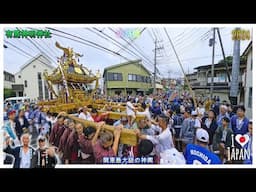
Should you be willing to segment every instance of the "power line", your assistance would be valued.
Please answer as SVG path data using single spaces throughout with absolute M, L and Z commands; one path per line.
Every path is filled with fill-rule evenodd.
M 182 40 L 180 43 L 175 42 L 175 46 L 177 49 L 181 49 L 181 48 L 185 47 L 184 44 L 184 42 L 188 42 L 188 39 L 191 43 L 192 41 L 191 40 L 192 38 L 197 39 L 197 38 L 202 36 L 204 34 L 200 34 L 197 32 L 201 29 L 196 29 L 193 33 L 189 34 L 191 35 L 183 39 Z M 194 35 L 197 34 L 199 35 Z
M 188 61 L 193 60 L 197 60 L 209 58 L 213 57 L 211 56 L 205 56 L 203 57 L 195 57 L 183 59 L 180 60 L 183 61 Z M 170 62 L 174 62 L 174 60 L 169 60 Z M 217 56 L 223 56 L 220 54 L 218 55 L 214 55 Z M 167 62 L 167 59 L 166 60 Z
M 118 52 L 122 51 L 122 50 L 127 48 L 130 44 L 129 43 L 125 45 L 123 49 L 122 47 Z M 140 36 L 146 28 L 145 26 L 140 32 Z M 133 43 L 137 38 L 136 39 L 132 39 L 130 43 Z
M 149 29 L 148 32 L 148 33 L 151 38 L 154 44 L 155 39 L 154 41 L 154 39 Z
M 80 37 L 75 35 L 70 34 L 66 32 L 52 28 L 46 27 L 49 29 L 65 34 L 79 39 L 88 43 L 82 43 L 88 46 L 94 47 L 94 48 L 98 47 L 96 48 L 101 48 L 100 50 L 104 49 L 106 51 L 110 52 L 123 58 L 129 61 L 131 60 L 126 57 L 122 55 L 121 54 L 111 50 L 107 48 L 96 43 Z M 69 39 L 74 40 L 74 39 L 66 37 L 63 37 Z M 57 34 L 56 34 L 54 35 L 61 36 Z M 79 42 L 81 43 L 81 41 L 76 41 Z M 91 46 L 92 45 L 94 46 Z
M 197 41 L 200 36 L 201 38 L 201 35 L 197 35 L 196 38 L 194 35 L 194 38 L 190 39 L 189 43 L 186 43 L 189 41 L 186 41 L 185 47 L 184 44 L 184 39 L 182 42 L 175 44 L 175 45 L 177 49 L 177 51 L 182 52 L 180 51 L 184 51 L 184 48 L 190 47 L 191 45 L 195 45 L 191 43 L 193 42 L 194 44 L 195 40 Z M 167 55 L 167 57 L 169 57 L 172 55 Z M 183 45 L 184 46 L 179 46 L 179 45 Z M 192 35 L 191 33 L 190 38 Z M 192 33 L 192 30 L 191 31 Z
M 18 42 L 25 46 L 29 49 L 33 51 L 34 51 L 34 49 L 30 47 L 30 46 L 23 42 L 24 41 L 19 40 Z
M 33 57 L 31 58 L 36 58 L 36 57 L 25 51 L 13 44 L 5 40 L 4 41 L 4 42 L 14 47 L 18 50 L 22 52 L 23 53 L 24 53 L 30 57 L 30 58 Z M 45 62 L 40 60 L 40 59 L 39 57 L 38 61 L 44 64 L 48 65 L 50 64 L 45 63 Z
M 42 39 L 40 40 L 45 44 L 48 49 L 52 51 L 53 54 L 55 54 L 54 57 L 56 56 L 56 58 L 58 54 L 55 49 L 54 49 L 50 46 Z M 57 53 L 57 54 L 56 55 L 56 53 Z
M 41 45 L 42 49 L 46 50 L 44 51 L 43 51 L 40 49 L 42 53 L 43 53 L 49 57 L 53 62 L 54 64 L 56 62 L 55 57 L 51 52 L 47 52 L 49 51 L 47 50 L 43 47 Z M 36 45 L 40 46 L 35 40 L 34 44 L 36 44 Z M 32 39 L 30 42 L 33 43 Z M 47 54 L 50 53 L 49 55 Z M 54 58 L 54 59 L 53 60 L 53 58 Z
M 195 42 L 198 42 L 200 40 L 200 36 L 201 38 L 204 34 L 208 33 L 207 32 L 198 36 L 192 40 L 189 42 L 191 43 L 189 43 L 185 46 L 179 48 L 178 51 L 181 52 L 185 52 L 185 50 L 189 50 L 187 49 L 193 46 L 194 47 L 195 46 Z
M 92 28 L 95 30 L 101 33 L 105 36 L 108 37 L 108 38 L 122 46 L 125 46 L 123 44 L 113 38 L 109 35 L 100 30 L 96 28 Z M 128 48 L 126 48 L 126 50 L 130 50 L 129 51 L 137 56 L 142 59 L 141 56 L 140 56 L 136 53 L 130 49 Z M 147 63 L 153 66 L 153 65 L 150 61 L 150 63 L 147 61 L 144 62 Z
M 99 36 L 104 39 L 108 41 L 109 42 L 110 42 L 116 46 L 120 48 L 121 48 L 123 47 L 118 44 L 120 43 L 116 43 L 114 40 L 110 39 L 113 41 L 111 41 L 107 38 L 103 36 L 105 35 L 102 35 L 90 29 L 86 28 L 88 30 Z M 126 52 L 129 54 L 133 56 L 135 55 L 135 59 L 137 56 L 140 60 L 140 56 L 139 56 L 135 53 L 132 51 L 128 49 L 130 52 Z M 95 30 L 99 32 L 101 32 L 104 33 L 96 28 L 92 28 Z
M 179 42 L 180 42 L 180 40 L 184 39 L 189 33 L 189 38 L 191 36 L 190 33 L 193 33 L 191 32 L 197 28 L 193 28 L 191 29 L 186 33 L 176 40 L 175 41 L 176 43 L 174 44 L 177 45 L 175 44 Z
M 7 47 L 10 49 L 23 56 L 27 58 L 31 58 L 22 52 L 22 51 L 14 49 L 13 47 Z
M 121 36 L 120 36 L 122 40 L 123 40 L 129 44 L 132 46 L 130 47 L 133 47 L 137 52 L 151 63 L 153 64 L 153 62 L 142 54 L 139 50 L 138 52 L 138 49 L 135 47 L 129 42 L 124 38 Z M 115 35 L 116 33 L 113 29 L 109 27 L 110 31 L 111 30 Z

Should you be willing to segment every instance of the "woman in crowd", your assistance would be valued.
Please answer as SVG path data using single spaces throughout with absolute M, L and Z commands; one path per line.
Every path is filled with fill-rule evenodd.
M 214 135 L 216 130 L 218 127 L 216 119 L 216 114 L 214 110 L 209 110 L 208 115 L 208 117 L 204 117 L 202 120 L 202 128 L 206 130 L 208 132 L 209 136 L 209 140 L 208 145 L 209 145 L 211 149 L 209 150 L 212 150 L 212 146 L 213 138 Z
M 18 112 L 18 116 L 15 119 L 15 128 L 17 135 L 17 136 L 19 139 L 20 140 L 21 135 L 26 132 L 28 132 L 29 123 L 24 114 L 24 111 L 23 110 L 19 110 Z

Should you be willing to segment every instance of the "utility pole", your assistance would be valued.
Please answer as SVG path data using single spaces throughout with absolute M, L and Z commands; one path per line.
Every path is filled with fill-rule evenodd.
M 163 49 L 163 47 L 157 47 L 157 42 L 158 42 L 156 38 L 155 42 L 154 57 L 154 75 L 153 79 L 154 87 L 153 85 L 154 90 L 153 88 L 153 94 L 156 94 L 156 77 L 157 69 L 156 65 L 157 61 L 157 51 L 161 49 Z
M 154 57 L 154 74 L 153 81 L 154 85 L 153 83 L 154 89 L 153 90 L 153 94 L 156 94 L 156 56 L 157 42 L 157 38 L 155 41 Z
M 234 40 L 233 58 L 232 65 L 232 77 L 230 89 L 230 101 L 232 105 L 237 105 L 237 98 L 239 91 L 239 81 L 240 63 L 240 40 Z M 240 28 L 236 28 L 235 30 L 240 30 Z
M 214 82 L 214 64 L 215 48 L 215 28 L 213 28 L 213 37 L 212 44 L 210 44 L 211 47 L 211 45 L 213 46 L 212 53 L 212 59 L 211 74 L 211 82 L 210 93 L 210 97 L 213 98 L 213 94 Z
M 228 67 L 228 63 L 227 63 L 225 54 L 223 46 L 221 37 L 220 33 L 219 28 L 215 29 L 217 30 L 217 32 L 219 39 L 221 47 L 223 58 L 225 64 L 227 76 L 228 78 L 228 82 L 230 82 L 231 81 L 230 74 Z

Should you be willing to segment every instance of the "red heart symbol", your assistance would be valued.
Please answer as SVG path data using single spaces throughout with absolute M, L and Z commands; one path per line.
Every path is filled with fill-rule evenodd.
M 243 135 L 241 138 L 240 136 L 240 140 L 239 138 L 240 143 L 244 143 L 246 139 L 245 138 Z
M 247 142 L 248 144 L 249 139 L 250 139 L 248 135 L 244 134 L 246 135 L 237 134 L 235 137 L 235 139 L 243 148 L 246 144 Z

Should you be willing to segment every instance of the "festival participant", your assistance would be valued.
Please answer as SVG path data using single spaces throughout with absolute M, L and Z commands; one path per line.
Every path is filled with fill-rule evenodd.
M 202 119 L 204 115 L 206 110 L 205 109 L 204 104 L 203 106 L 203 102 L 199 102 L 198 104 L 198 108 L 195 110 L 199 113 L 198 114 L 199 119 Z
M 194 121 L 192 121 L 191 115 L 191 111 L 188 107 L 187 109 L 186 107 L 184 115 L 184 120 L 181 127 L 180 134 L 180 138 L 182 142 L 182 150 L 184 151 L 185 148 L 187 144 L 192 144 L 194 141 L 195 134 L 196 130 L 194 126 Z
M 94 142 L 96 141 L 98 136 L 96 134 L 96 130 L 101 129 L 101 127 L 103 127 L 105 123 L 103 122 L 99 122 L 97 125 L 96 129 L 92 127 L 88 127 L 84 129 L 83 133 L 81 132 L 79 132 L 78 138 L 79 136 L 78 142 L 82 153 L 81 154 L 82 158 L 82 162 L 80 163 L 87 164 L 94 164 L 95 162 L 95 158 L 94 158 L 92 142 Z
M 21 135 L 25 132 L 29 132 L 28 131 L 29 124 L 26 118 L 25 117 L 24 112 L 23 110 L 19 110 L 18 115 L 15 119 L 15 128 L 17 135 L 20 141 L 20 139 Z
M 149 119 L 151 119 L 151 115 L 149 109 L 149 105 L 148 105 L 143 102 L 141 105 L 141 107 L 145 110 L 143 112 L 137 111 L 136 110 L 136 114 L 140 115 L 144 115 Z
M 173 117 L 173 127 L 175 131 L 175 137 L 178 138 L 179 138 L 180 131 L 182 126 L 182 124 L 184 120 L 184 118 L 182 114 L 181 115 L 180 107 L 178 108 L 176 108 L 175 115 Z
M 172 134 L 169 128 L 168 127 L 169 119 L 166 115 L 162 114 L 159 116 L 158 117 L 158 122 L 159 126 L 161 129 L 161 133 L 158 135 L 152 135 L 154 136 L 148 135 L 143 135 L 137 128 L 136 132 L 137 134 L 140 139 L 148 139 L 152 141 L 155 146 L 156 151 L 157 155 L 160 155 L 160 153 L 168 149 L 170 149 L 174 147 Z
M 209 135 L 207 131 L 203 129 L 197 129 L 196 134 L 196 140 L 195 144 L 188 144 L 186 147 L 184 154 L 184 156 L 186 160 L 186 164 L 193 164 L 197 165 L 202 164 L 221 164 L 221 161 L 218 156 L 208 150 Z
M 60 115 L 60 116 L 57 117 L 57 121 L 53 127 L 52 131 L 51 132 L 49 141 L 50 145 L 52 145 L 56 147 L 60 146 L 59 145 L 59 142 L 62 135 L 65 130 L 64 125 L 64 117 Z
M 99 122 L 104 121 L 106 117 L 107 117 L 109 113 L 107 112 L 100 114 L 99 115 L 97 109 L 93 108 L 91 111 L 91 117 L 93 118 L 94 122 Z
M 67 144 L 67 140 L 69 136 L 75 128 L 75 124 L 74 121 L 69 119 L 68 127 L 66 128 L 65 129 L 61 137 L 60 138 L 59 147 L 58 145 L 59 149 L 58 147 L 59 151 L 59 156 L 62 160 L 63 158 L 64 163 L 67 159 L 67 163 L 68 161 L 64 152 L 65 152 L 66 144 Z
M 218 114 L 216 121 L 217 120 L 218 127 L 219 126 L 223 125 L 222 124 L 222 119 L 225 117 L 230 118 L 228 112 L 228 107 L 226 105 L 221 105 L 220 108 L 219 116 Z
M 194 123 L 194 125 L 195 129 L 200 128 L 201 128 L 201 122 L 199 118 L 198 117 L 198 112 L 196 111 L 192 111 L 191 114 L 192 120 Z
M 93 150 L 95 161 L 96 164 L 100 164 L 103 163 L 103 158 L 106 157 L 113 157 L 117 156 L 119 140 L 120 139 L 121 131 L 123 127 L 124 126 L 120 125 L 115 127 L 114 134 L 108 131 L 104 131 L 100 132 L 100 131 L 102 127 L 99 127 L 96 132 L 95 135 L 94 140 L 92 140 Z M 96 139 L 99 135 L 99 139 L 97 141 Z
M 21 146 L 17 146 L 14 148 L 10 146 L 10 139 L 7 138 L 6 140 L 6 144 L 7 146 L 4 150 L 4 152 L 9 154 L 13 155 L 14 159 L 14 163 L 13 168 L 30 168 L 31 164 L 32 156 L 35 150 L 29 145 L 30 143 L 30 135 L 27 133 L 26 133 L 21 136 L 21 140 L 22 144 Z
M 66 145 L 64 151 L 64 155 L 65 163 L 68 164 L 79 164 L 81 161 L 79 150 L 80 149 L 78 141 L 79 139 L 78 135 L 82 134 L 84 129 L 82 124 L 81 123 L 77 123 L 75 126 L 75 128 L 70 134 L 68 137 Z
M 136 146 L 131 148 L 130 154 L 129 157 L 140 158 L 153 158 L 152 164 L 159 164 L 160 162 L 160 156 L 156 154 L 155 155 L 154 149 L 154 145 L 151 140 L 146 139 L 142 139 L 144 140 L 140 140 L 139 144 Z
M 38 141 L 38 149 L 35 150 L 37 151 L 34 151 L 32 159 L 31 168 L 54 168 L 58 161 L 57 159 L 57 155 L 56 155 L 54 147 L 47 147 L 46 141 L 46 137 L 42 136 L 39 136 Z
M 248 125 L 249 121 L 247 117 L 245 115 L 245 107 L 243 106 L 238 106 L 236 110 L 236 115 L 232 116 L 231 121 L 231 127 L 235 136 L 238 134 L 244 135 L 245 134 L 248 132 Z M 235 141 L 235 145 L 236 147 L 241 148 L 240 144 Z
M 19 135 L 19 133 L 17 133 L 16 128 L 15 121 L 16 111 L 12 110 L 13 111 L 9 111 L 8 116 L 8 120 L 9 121 L 5 122 L 4 126 L 4 130 L 8 138 L 9 136 L 10 138 L 13 146 L 17 146 L 20 145 L 19 137 L 16 135 Z
M 245 159 L 243 163 L 246 164 L 252 164 L 253 150 L 252 151 L 253 139 L 253 129 L 252 120 L 250 120 L 248 124 L 248 132 L 249 133 L 245 134 L 249 136 L 249 140 L 245 146 L 244 147 L 248 152 L 250 154 L 250 158 Z
M 135 113 L 135 108 L 131 102 L 131 98 L 130 97 L 127 99 L 126 108 L 126 113 L 128 117 L 128 123 L 131 127 L 133 123 L 133 122 L 135 119 L 136 118 Z
M 83 106 L 85 107 L 79 109 L 79 116 L 78 117 L 82 119 L 90 121 L 94 121 L 94 120 L 88 110 L 87 106 Z
M 212 151 L 212 145 L 213 137 L 215 133 L 215 132 L 218 127 L 216 120 L 216 114 L 214 110 L 209 110 L 208 115 L 208 117 L 204 117 L 202 120 L 202 128 L 206 130 L 208 132 L 209 136 L 209 143 L 208 143 Z
M 214 135 L 213 140 L 213 149 L 214 153 L 215 151 L 219 152 L 219 155 L 222 161 L 223 162 L 226 156 L 226 151 L 227 147 L 231 147 L 232 141 L 232 136 L 233 132 L 231 128 L 229 128 L 230 121 L 228 117 L 223 117 L 222 121 L 222 125 L 218 127 Z
M 41 110 L 42 110 L 42 107 L 39 107 L 35 106 L 35 109 L 31 115 L 31 119 L 33 120 L 34 125 L 36 128 L 38 135 L 40 134 L 40 127 L 43 114 Z

